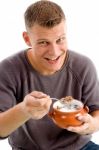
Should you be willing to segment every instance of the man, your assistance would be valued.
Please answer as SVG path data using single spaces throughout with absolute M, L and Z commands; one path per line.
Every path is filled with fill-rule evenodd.
M 99 86 L 97 77 L 95 69 L 92 62 L 86 57 L 69 50 L 67 46 L 66 31 L 65 27 L 66 25 L 66 19 L 61 7 L 54 3 L 50 1 L 38 1 L 27 8 L 25 15 L 25 23 L 27 31 L 23 32 L 23 37 L 26 43 L 29 47 L 28 49 L 20 52 L 4 60 L 0 64 L 0 112 L 1 110 L 0 119 L 0 135 L 1 139 L 8 137 L 11 146 L 13 150 L 77 150 L 98 150 L 99 146 L 91 142 L 91 134 L 99 130 Z M 51 97 L 54 97 L 59 99 L 65 96 L 71 96 L 81 101 L 89 107 L 89 114 L 82 116 L 80 115 L 76 118 L 83 123 L 81 126 L 73 127 L 72 126 L 65 129 L 59 128 L 48 116 L 52 102 Z

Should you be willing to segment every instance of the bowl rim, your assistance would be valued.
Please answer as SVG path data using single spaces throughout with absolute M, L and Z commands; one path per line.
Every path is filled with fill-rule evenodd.
M 56 108 L 55 106 L 55 104 L 57 104 L 60 101 L 57 101 L 53 103 L 53 106 L 52 106 L 53 110 L 55 110 L 56 112 L 60 112 L 60 113 L 68 114 L 69 113 L 70 114 L 70 113 L 77 113 L 80 112 L 84 108 L 84 104 L 82 103 L 83 102 L 76 99 L 73 99 L 73 102 L 76 102 L 79 103 L 81 107 L 78 109 L 77 110 L 73 110 L 73 111 L 62 111 Z M 56 106 L 57 106 L 57 105 Z

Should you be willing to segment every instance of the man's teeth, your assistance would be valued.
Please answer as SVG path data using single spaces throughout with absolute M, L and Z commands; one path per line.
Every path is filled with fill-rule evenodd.
M 58 58 L 54 59 L 48 59 L 52 61 L 53 61 L 57 59 Z
M 59 59 L 58 58 L 60 57 L 58 57 L 53 59 L 47 58 L 45 59 L 52 61 Z

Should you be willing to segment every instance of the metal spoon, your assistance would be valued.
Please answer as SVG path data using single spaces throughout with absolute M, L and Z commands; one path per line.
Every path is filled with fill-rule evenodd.
M 61 100 L 56 98 L 50 98 L 55 101 L 60 101 L 61 104 L 63 104 Z M 64 104 L 64 105 L 57 108 L 60 109 L 67 107 L 67 104 Z

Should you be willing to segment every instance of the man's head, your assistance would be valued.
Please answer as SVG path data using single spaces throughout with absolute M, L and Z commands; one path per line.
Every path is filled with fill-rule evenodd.
M 27 53 L 29 59 L 34 68 L 39 72 L 45 75 L 53 74 L 54 73 L 59 70 L 60 70 L 64 63 L 66 55 L 67 48 L 67 44 L 65 26 L 65 16 L 60 6 L 50 1 L 39 1 L 35 3 L 28 7 L 25 13 L 25 21 L 27 32 L 25 30 L 23 33 L 23 37 L 25 41 L 25 42 L 30 48 L 28 52 Z
M 43 27 L 50 28 L 55 26 L 59 24 L 59 22 L 60 24 L 62 20 L 65 20 L 65 15 L 63 11 L 60 6 L 53 2 L 44 0 L 42 1 L 38 1 L 35 3 L 29 6 L 26 11 L 24 15 L 25 20 L 25 24 L 27 29 L 33 27 L 34 24 L 37 24 Z

